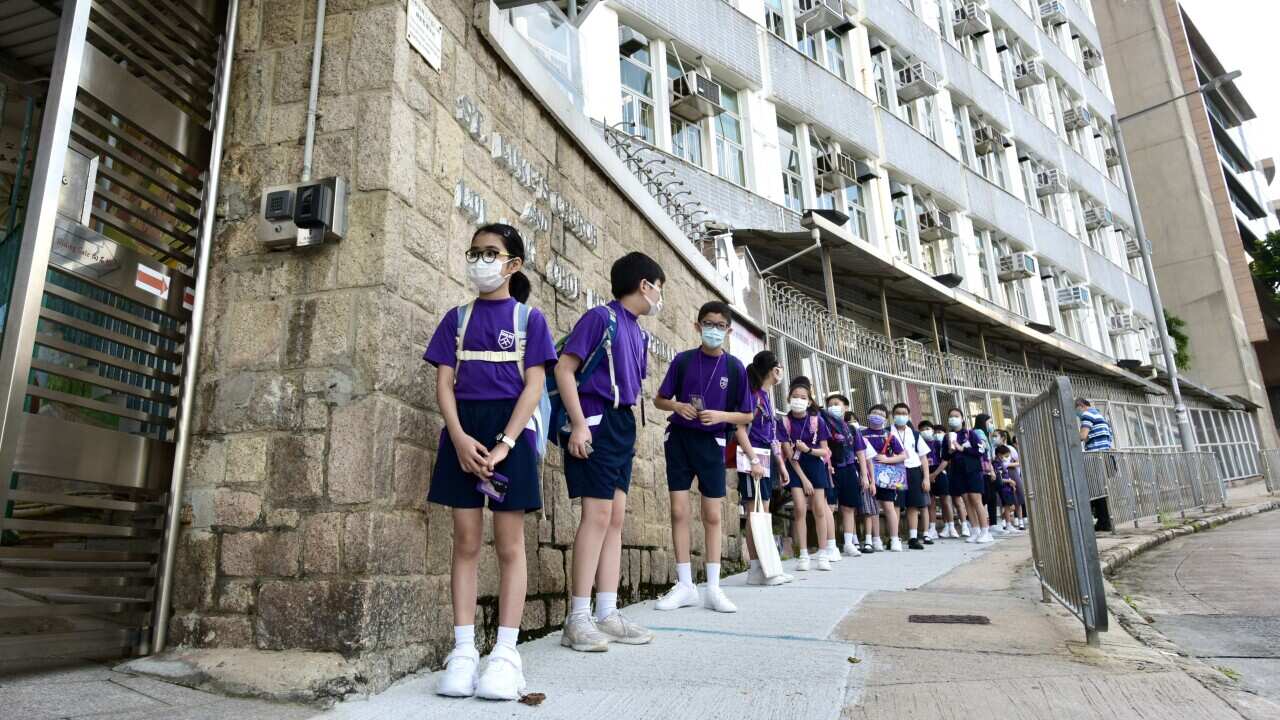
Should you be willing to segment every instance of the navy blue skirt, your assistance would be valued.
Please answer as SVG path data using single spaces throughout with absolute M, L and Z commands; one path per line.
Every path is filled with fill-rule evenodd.
M 539 460 L 531 431 L 523 431 L 505 460 L 496 467 L 496 472 L 506 476 L 510 484 L 503 502 L 496 502 L 475 488 L 480 478 L 462 471 L 456 450 L 446 429 L 442 433 L 428 496 L 429 502 L 455 508 L 481 508 L 487 504 L 492 511 L 534 511 L 541 507 L 538 471 Z M 515 407 L 516 399 L 475 401 L 459 400 L 457 404 L 460 424 L 466 434 L 492 450 L 498 435 L 503 432 Z
M 805 476 L 815 489 L 826 489 L 832 487 L 831 479 L 825 461 L 812 455 L 802 454 L 798 461 Z M 792 472 L 788 488 L 802 488 L 803 486 L 797 474 Z

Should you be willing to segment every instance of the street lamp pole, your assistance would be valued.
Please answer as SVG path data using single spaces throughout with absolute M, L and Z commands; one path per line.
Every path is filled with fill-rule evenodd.
M 1147 238 L 1121 126 L 1122 122 L 1154 110 L 1187 97 L 1215 89 L 1239 77 L 1241 73 L 1236 71 L 1215 78 L 1196 89 L 1123 117 L 1112 115 L 1111 121 L 1134 223 L 1147 283 L 1156 319 L 1163 357 L 1169 377 L 1182 449 L 1188 452 L 1195 451 L 1196 447 L 1187 409 L 1182 397 L 1178 371 L 1174 358 L 1174 350 L 1169 337 L 1163 306 L 1157 283 L 1150 245 Z

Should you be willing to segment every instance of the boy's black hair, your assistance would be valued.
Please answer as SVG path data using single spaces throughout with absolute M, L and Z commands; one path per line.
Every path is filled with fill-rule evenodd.
M 731 326 L 733 322 L 733 314 L 729 305 L 721 301 L 708 301 L 701 306 L 698 312 L 697 321 L 700 322 L 709 314 L 720 314 Z
M 660 265 L 649 256 L 641 252 L 634 251 L 625 255 L 614 262 L 610 270 L 611 290 L 615 299 L 619 299 L 640 289 L 641 284 L 644 280 L 654 284 L 666 281 L 665 275 Z
M 1075 400 L 1075 405 L 1080 406 L 1088 407 L 1092 407 L 1092 403 L 1087 399 L 1083 397 L 1077 397 Z
M 909 415 L 911 412 L 911 408 L 907 403 L 903 402 L 898 402 L 893 406 L 892 411 L 895 413 L 900 409 L 906 410 Z
M 917 430 L 922 431 L 926 429 L 931 429 L 935 426 L 933 423 L 927 420 L 923 420 L 917 425 Z
M 851 407 L 851 403 L 846 396 L 838 392 L 831 392 L 826 395 L 825 402 L 829 403 L 833 400 L 840 400 L 845 406 L 847 408 Z
M 869 407 L 867 411 L 868 415 L 878 410 L 882 411 L 887 417 L 890 413 L 888 407 L 881 403 L 877 403 Z
M 1010 447 L 1007 445 L 1004 445 L 995 447 L 995 454 L 1003 456 L 1006 455 L 1010 455 L 1011 453 Z

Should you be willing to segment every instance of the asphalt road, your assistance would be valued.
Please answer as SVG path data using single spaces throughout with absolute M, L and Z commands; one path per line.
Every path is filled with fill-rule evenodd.
M 1280 512 L 1269 512 L 1206 532 L 1185 537 L 1144 554 L 1122 569 L 1113 584 L 1143 613 L 1155 619 L 1155 627 L 1184 650 L 1230 675 L 1236 675 L 1244 686 L 1272 700 L 1280 703 L 1280 564 L 1276 558 L 1276 548 L 1280 546 Z

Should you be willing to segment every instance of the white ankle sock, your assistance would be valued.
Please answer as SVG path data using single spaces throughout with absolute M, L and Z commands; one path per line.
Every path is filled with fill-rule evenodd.
M 692 578 L 691 563 L 686 562 L 684 563 L 676 563 L 676 567 L 678 582 L 684 584 L 689 585 L 693 584 Z
M 844 544 L 849 545 L 853 544 L 855 540 L 855 535 L 852 533 L 845 532 L 847 533 L 843 533 Z
M 455 643 L 455 647 L 474 646 L 475 642 L 475 629 L 474 625 L 467 625 L 463 626 L 454 626 Z
M 596 595 L 596 607 L 595 616 L 598 621 L 602 621 L 608 617 L 617 607 L 617 592 L 598 592 Z
M 707 582 L 707 589 L 719 588 L 721 563 L 706 563 L 705 567 Z
M 590 614 L 591 597 L 577 597 L 575 596 L 571 598 L 571 615 L 582 614 Z
M 519 629 L 514 627 L 508 627 L 498 626 L 496 645 L 504 645 L 514 650 L 517 643 Z
M 871 545 L 872 543 L 872 534 L 868 533 L 866 535 L 865 543 L 863 544 Z
M 761 570 L 761 565 L 759 559 L 751 559 L 749 562 L 749 570 Z
M 916 539 L 919 532 L 915 529 L 909 529 L 909 539 Z
M 837 542 L 834 537 L 828 541 L 827 548 L 831 551 L 838 551 Z
M 809 552 L 807 548 L 804 548 L 799 551 L 799 558 L 809 559 Z

